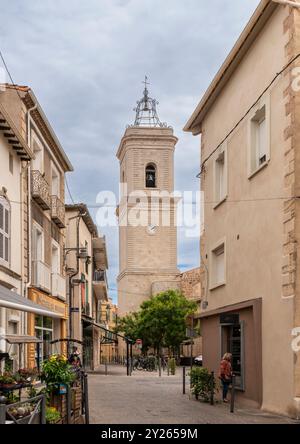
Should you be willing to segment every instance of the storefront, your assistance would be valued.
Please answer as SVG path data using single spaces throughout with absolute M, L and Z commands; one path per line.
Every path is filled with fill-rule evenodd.
M 67 304 L 40 291 L 35 289 L 29 289 L 29 299 L 39 306 L 51 311 L 56 316 L 45 316 L 34 314 L 28 315 L 28 334 L 42 340 L 40 354 L 41 361 L 47 358 L 52 353 L 66 353 L 66 344 L 62 342 L 58 347 L 56 346 L 54 351 L 51 342 L 56 339 L 65 339 L 67 334 L 66 330 L 67 326 Z M 28 366 L 32 367 L 36 361 L 35 351 L 34 347 L 29 347 L 28 358 Z
M 49 319 L 53 320 L 53 323 L 62 323 L 62 314 L 61 310 L 54 311 L 55 306 L 48 304 L 44 304 L 44 305 L 36 303 L 37 298 L 27 299 L 12 291 L 7 288 L 0 285 L 0 310 L 2 314 L 7 310 L 15 310 L 19 312 L 28 313 L 27 316 L 29 325 L 33 325 L 28 336 L 18 334 L 17 330 L 9 328 L 6 329 L 2 328 L 0 332 L 0 356 L 3 355 L 7 359 L 12 360 L 15 354 L 18 358 L 16 363 L 20 366 L 30 364 L 30 367 L 36 367 L 37 363 L 36 358 L 37 356 L 35 343 L 39 343 L 39 339 L 37 339 L 36 334 L 38 333 L 34 325 L 35 319 Z M 20 344 L 26 344 L 22 348 L 22 352 L 20 355 Z
M 201 314 L 201 330 L 203 342 L 203 366 L 218 375 L 220 362 L 223 355 L 228 352 L 232 354 L 232 363 L 233 371 L 236 376 L 236 386 L 238 395 L 241 401 L 247 402 L 257 406 L 261 406 L 262 400 L 262 350 L 261 299 L 249 301 Z

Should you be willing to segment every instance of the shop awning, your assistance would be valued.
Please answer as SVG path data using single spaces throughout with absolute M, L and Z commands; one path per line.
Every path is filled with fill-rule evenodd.
M 27 312 L 43 316 L 54 318 L 61 318 L 60 314 L 53 311 L 47 309 L 29 300 L 6 288 L 0 285 L 0 307 Z
M 44 342 L 42 340 L 37 338 L 37 337 L 32 336 L 8 335 L 2 335 L 4 336 L 0 336 L 0 340 L 4 340 L 10 344 L 29 344 L 40 343 Z

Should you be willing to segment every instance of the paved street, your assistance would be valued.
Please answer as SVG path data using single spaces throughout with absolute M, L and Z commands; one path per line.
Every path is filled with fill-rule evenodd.
M 110 424 L 216 424 L 224 423 L 276 424 L 293 422 L 285 418 L 264 414 L 259 411 L 237 409 L 235 414 L 230 414 L 228 405 L 219 404 L 215 406 L 208 405 L 189 399 L 189 395 L 182 395 L 182 387 L 181 382 L 182 370 L 178 368 L 176 376 L 164 376 L 160 379 L 157 373 L 135 371 L 132 377 L 126 377 L 126 367 L 108 366 L 108 376 L 103 375 L 103 368 L 96 374 L 89 374 L 90 419 L 91 423 Z

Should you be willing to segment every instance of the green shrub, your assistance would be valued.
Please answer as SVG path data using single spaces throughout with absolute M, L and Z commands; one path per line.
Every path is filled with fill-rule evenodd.
M 216 380 L 208 370 L 209 369 L 198 367 L 193 367 L 190 373 L 191 383 L 191 387 L 192 395 L 193 393 L 198 400 L 199 397 L 202 401 L 207 402 L 210 400 L 212 389 L 215 395 L 216 389 Z
M 172 358 L 168 360 L 168 366 L 170 371 L 172 375 L 175 375 L 176 371 L 176 362 L 175 358 Z

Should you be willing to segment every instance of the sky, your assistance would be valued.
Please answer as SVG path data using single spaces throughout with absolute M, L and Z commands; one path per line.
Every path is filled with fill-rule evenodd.
M 119 193 L 119 164 L 115 154 L 127 125 L 133 123 L 135 115 L 133 108 L 142 95 L 144 75 L 148 75 L 150 95 L 159 101 L 158 112 L 160 119 L 173 127 L 175 134 L 179 139 L 175 155 L 175 190 L 199 191 L 199 179 L 195 178 L 199 171 L 200 157 L 200 138 L 182 132 L 183 127 L 258 4 L 259 0 L 91 0 L 84 2 L 77 0 L 13 0 L 1 8 L 0 47 L 15 83 L 31 86 L 74 167 L 74 171 L 67 178 L 74 202 L 85 202 L 90 208 L 91 214 L 96 218 L 96 196 L 100 191 L 109 190 Z M 178 229 L 178 266 L 182 271 L 199 266 L 199 239 L 186 237 L 184 230 Z M 112 228 L 99 228 L 107 239 L 109 266 L 108 274 L 110 294 L 116 301 L 116 277 L 118 273 L 118 229 Z

